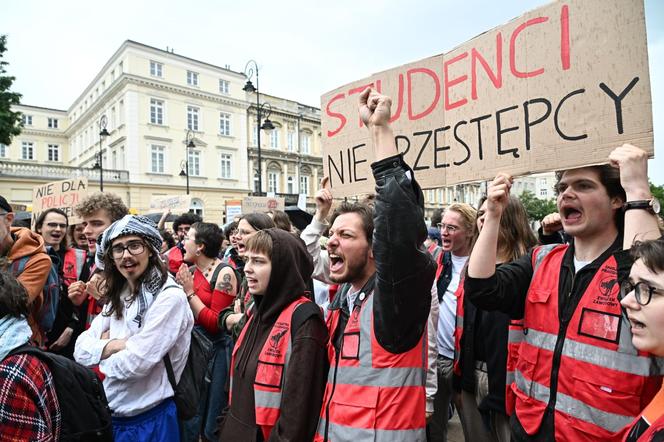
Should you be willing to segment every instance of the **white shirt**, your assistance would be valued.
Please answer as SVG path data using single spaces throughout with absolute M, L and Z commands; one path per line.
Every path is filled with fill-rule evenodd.
M 106 376 L 103 382 L 104 389 L 114 416 L 135 416 L 154 407 L 165 399 L 173 396 L 174 392 L 169 382 L 163 360 L 164 354 L 169 353 L 176 379 L 179 380 L 187 360 L 194 318 L 183 290 L 170 276 L 165 286 L 155 298 L 147 294 L 148 305 L 141 328 L 133 320 L 138 310 L 138 302 L 125 303 L 122 318 L 117 320 L 115 313 L 108 317 L 103 314 L 109 309 L 109 303 L 104 308 L 103 313 L 94 318 L 90 328 L 81 334 L 76 341 L 74 356 L 77 362 L 89 367 L 99 365 L 100 371 Z M 100 360 L 103 349 L 110 340 L 127 338 L 126 348 L 104 360 Z M 101 339 L 101 334 L 108 330 L 110 339 Z M 127 288 L 121 299 L 129 293 Z
M 444 294 L 440 308 L 437 331 L 437 341 L 439 354 L 451 359 L 454 357 L 454 337 L 456 314 L 457 298 L 455 294 L 460 281 L 461 272 L 469 256 L 459 257 L 452 254 L 452 278 Z

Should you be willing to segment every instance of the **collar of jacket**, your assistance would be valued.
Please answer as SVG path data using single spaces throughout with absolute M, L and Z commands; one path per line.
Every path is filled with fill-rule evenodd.
M 350 283 L 343 283 L 340 288 L 331 304 L 327 307 L 329 311 L 341 309 L 345 304 L 347 294 L 352 287 Z M 374 273 L 367 281 L 360 291 L 368 294 L 374 291 L 375 285 L 376 273 Z M 354 307 L 361 306 L 364 301 L 369 298 L 366 296 L 362 299 L 358 296 L 357 296 L 354 303 Z

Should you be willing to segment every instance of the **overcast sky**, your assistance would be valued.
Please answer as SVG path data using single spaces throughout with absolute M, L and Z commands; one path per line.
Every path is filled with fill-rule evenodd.
M 299 0 L 269 1 L 191 0 L 187 1 L 149 0 L 81 1 L 24 0 L 4 2 L 0 16 L 0 34 L 8 34 L 8 50 L 4 59 L 10 63 L 9 73 L 17 77 L 13 89 L 23 94 L 22 103 L 67 110 L 124 40 L 130 39 L 163 49 L 170 46 L 179 54 L 221 66 L 228 64 L 233 70 L 243 71 L 246 62 L 253 58 L 259 63 L 261 91 L 320 107 L 320 95 L 339 86 L 376 72 L 447 51 L 481 33 L 547 2 L 540 0 L 455 0 L 414 0 L 406 1 L 338 0 L 323 2 Z M 646 0 L 646 12 L 655 135 L 656 159 L 650 163 L 650 177 L 657 184 L 664 184 L 664 0 Z

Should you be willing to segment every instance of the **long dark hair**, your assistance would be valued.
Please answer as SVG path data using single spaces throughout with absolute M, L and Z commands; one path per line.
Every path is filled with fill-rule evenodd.
M 103 314 L 110 317 L 114 312 L 117 319 L 121 319 L 123 314 L 124 305 L 124 301 L 131 303 L 138 294 L 145 279 L 156 268 L 160 276 L 160 285 L 164 284 L 168 277 L 168 271 L 165 263 L 162 262 L 159 251 L 154 250 L 152 246 L 142 239 L 147 252 L 151 254 L 146 269 L 137 281 L 136 289 L 129 297 L 124 300 L 120 297 L 127 282 L 126 278 L 118 271 L 109 246 L 107 252 L 103 255 L 104 269 L 103 274 L 104 280 L 100 288 L 100 292 L 107 300 L 110 305 L 109 310 Z

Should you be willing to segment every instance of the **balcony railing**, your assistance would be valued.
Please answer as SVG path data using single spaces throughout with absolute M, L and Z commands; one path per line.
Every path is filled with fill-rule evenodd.
M 58 165 L 26 163 L 22 162 L 0 161 L 0 178 L 5 177 L 30 178 L 48 181 L 53 181 L 78 177 L 88 177 L 90 181 L 99 181 L 100 171 L 84 167 L 75 167 Z M 103 169 L 104 182 L 129 183 L 129 172 L 125 170 Z

